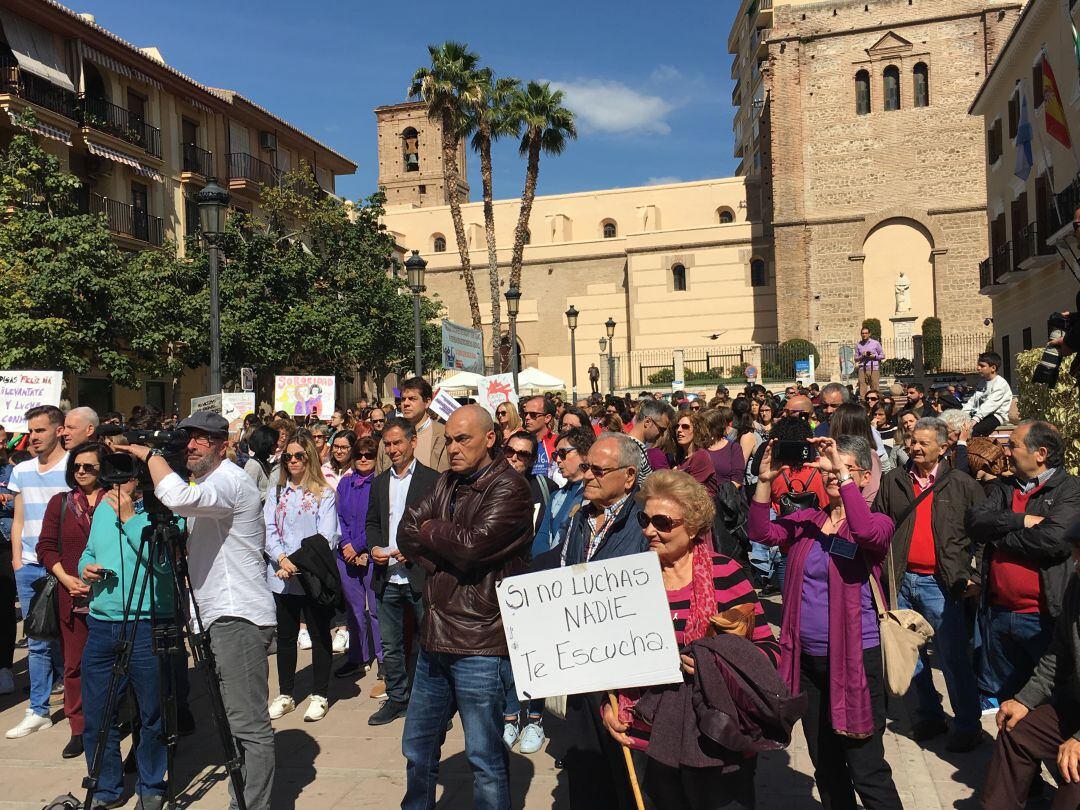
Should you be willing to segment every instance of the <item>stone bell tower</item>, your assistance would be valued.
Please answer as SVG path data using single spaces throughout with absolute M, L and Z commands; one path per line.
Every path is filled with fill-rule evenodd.
M 378 162 L 378 185 L 385 189 L 388 207 L 401 206 L 420 207 L 441 206 L 449 203 L 449 189 L 442 153 L 442 127 L 440 122 L 430 119 L 424 101 L 376 107 Z M 469 189 L 466 179 L 466 149 L 463 141 L 458 147 L 459 197 L 463 204 L 469 200 Z

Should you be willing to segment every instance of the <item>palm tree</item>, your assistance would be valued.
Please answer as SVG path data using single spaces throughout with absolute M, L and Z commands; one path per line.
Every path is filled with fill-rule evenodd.
M 467 44 L 448 41 L 439 46 L 428 45 L 431 65 L 418 68 L 414 74 L 408 90 L 408 98 L 420 98 L 427 103 L 429 118 L 441 124 L 443 161 L 456 240 L 474 329 L 481 330 L 480 310 L 461 211 L 459 192 L 460 171 L 457 160 L 457 151 L 462 137 L 467 134 L 468 110 L 477 106 L 482 95 L 483 74 L 478 68 L 479 56 L 469 50 Z
M 502 371 L 501 293 L 493 208 L 493 183 L 491 149 L 494 140 L 509 134 L 518 135 L 519 129 L 517 122 L 509 113 L 510 103 L 514 94 L 519 88 L 519 80 L 512 78 L 495 78 L 490 69 L 483 69 L 483 93 L 479 104 L 469 112 L 469 129 L 473 132 L 472 147 L 480 156 L 482 181 L 483 207 L 485 223 L 492 316 L 492 354 L 498 371 Z
M 568 140 L 577 137 L 573 112 L 563 106 L 563 91 L 552 90 L 549 84 L 530 81 L 527 86 L 515 93 L 510 106 L 510 114 L 523 132 L 519 151 L 521 155 L 527 157 L 526 174 L 511 263 L 510 287 L 520 287 L 522 260 L 529 220 L 536 190 L 541 153 L 558 156 L 564 149 Z

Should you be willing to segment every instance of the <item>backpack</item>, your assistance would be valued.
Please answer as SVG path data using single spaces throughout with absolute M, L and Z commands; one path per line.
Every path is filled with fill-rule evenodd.
M 802 490 L 797 492 L 792 489 L 793 482 L 788 476 L 786 472 L 781 473 L 788 487 L 788 491 L 781 495 L 778 501 L 780 516 L 786 516 L 803 509 L 814 509 L 819 508 L 818 494 L 809 489 L 811 483 L 819 471 L 815 468 L 805 483 L 800 483 Z
M 716 510 L 713 529 L 714 537 L 714 547 L 717 552 L 737 561 L 745 567 L 748 567 L 750 542 L 746 529 L 748 517 L 748 505 L 741 490 L 730 482 L 722 482 L 714 499 Z

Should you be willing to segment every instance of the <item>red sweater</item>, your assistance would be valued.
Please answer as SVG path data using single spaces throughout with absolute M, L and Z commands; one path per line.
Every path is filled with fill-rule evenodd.
M 1016 613 L 1042 613 L 1042 595 L 1038 566 L 1032 561 L 1010 551 L 995 549 L 991 558 L 989 576 L 991 604 Z M 1039 486 L 1023 494 L 1018 488 L 1013 491 L 1012 512 L 1024 515 L 1029 500 L 1042 486 Z
M 923 575 L 933 575 L 936 571 L 936 554 L 932 526 L 932 510 L 934 495 L 932 492 L 916 506 L 913 533 L 909 551 L 907 569 L 912 572 Z M 916 498 L 924 491 L 919 483 L 913 480 L 913 489 Z

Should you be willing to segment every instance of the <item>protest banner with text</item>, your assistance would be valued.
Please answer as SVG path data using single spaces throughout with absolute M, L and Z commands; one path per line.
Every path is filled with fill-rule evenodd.
M 61 397 L 62 375 L 61 371 L 37 371 L 4 370 L 0 372 L 0 424 L 10 433 L 23 433 L 27 431 L 25 416 L 25 412 L 31 408 L 43 405 L 59 406 Z

